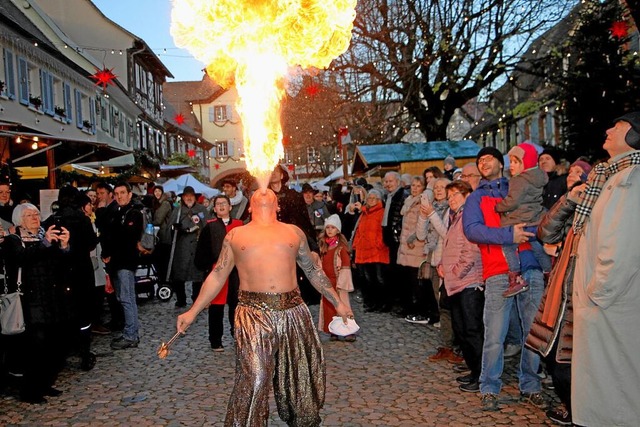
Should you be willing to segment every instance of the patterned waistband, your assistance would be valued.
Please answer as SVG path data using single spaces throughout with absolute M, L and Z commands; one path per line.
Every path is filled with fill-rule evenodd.
M 297 289 L 284 293 L 267 293 L 239 290 L 238 301 L 238 305 L 263 310 L 276 310 L 280 311 L 292 308 L 304 303 L 298 287 Z

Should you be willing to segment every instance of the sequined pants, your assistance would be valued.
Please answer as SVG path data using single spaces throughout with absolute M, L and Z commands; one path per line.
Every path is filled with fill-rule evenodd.
M 239 291 L 239 300 L 235 315 L 236 361 L 235 383 L 227 411 L 225 426 L 266 426 L 268 422 L 269 406 L 269 382 L 273 381 L 274 393 L 279 416 L 290 426 L 319 426 L 321 422 L 319 412 L 324 403 L 325 391 L 325 367 L 322 348 L 309 311 L 297 290 L 286 293 L 276 294 Z

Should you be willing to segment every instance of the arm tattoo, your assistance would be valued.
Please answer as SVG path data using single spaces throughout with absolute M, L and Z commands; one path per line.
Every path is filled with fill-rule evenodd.
M 304 272 L 307 277 L 314 288 L 324 296 L 334 307 L 338 307 L 338 301 L 330 281 L 322 269 L 315 265 L 310 255 L 310 251 L 306 237 L 302 235 L 297 257 L 298 264 Z M 303 233 L 299 232 L 299 236 Z
M 230 246 L 230 242 L 234 235 L 233 230 L 228 234 L 227 234 L 223 242 L 222 248 L 217 262 L 214 267 L 213 271 L 218 272 L 225 268 L 229 263 L 230 250 L 231 250 Z

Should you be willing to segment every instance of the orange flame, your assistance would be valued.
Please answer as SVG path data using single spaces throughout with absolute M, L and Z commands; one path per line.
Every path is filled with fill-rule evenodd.
M 311 68 L 327 68 L 334 58 L 343 53 L 349 46 L 355 13 L 356 0 L 173 0 L 171 33 L 177 46 L 186 48 L 198 59 L 206 64 L 209 76 L 224 88 L 235 84 L 239 95 L 237 106 L 243 125 L 243 134 L 246 160 L 248 169 L 265 187 L 270 173 L 283 155 L 280 105 L 285 92 L 285 79 L 291 67 Z

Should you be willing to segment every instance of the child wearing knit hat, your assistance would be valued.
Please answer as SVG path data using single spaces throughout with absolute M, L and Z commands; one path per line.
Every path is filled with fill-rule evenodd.
M 322 267 L 336 292 L 344 304 L 350 309 L 349 293 L 354 291 L 351 272 L 351 261 L 348 243 L 341 231 L 342 224 L 340 218 L 337 214 L 333 214 L 325 220 L 324 229 L 319 237 L 319 245 L 322 263 Z M 340 338 L 329 330 L 329 324 L 337 314 L 333 305 L 323 296 L 320 304 L 318 329 L 326 333 L 331 333 L 330 337 L 331 341 L 336 341 Z M 344 337 L 345 341 L 350 342 L 356 341 L 356 335 L 352 334 Z
M 508 153 L 510 161 L 509 169 L 512 177 L 509 183 L 509 190 L 506 198 L 496 204 L 495 211 L 501 214 L 501 226 L 511 226 L 524 223 L 528 226 L 537 225 L 543 214 L 542 197 L 543 189 L 548 181 L 548 175 L 537 166 L 537 151 L 533 145 L 526 143 L 521 143 L 511 149 Z M 528 286 L 521 274 L 520 267 L 519 250 L 532 250 L 538 262 L 545 272 L 549 271 L 551 267 L 550 259 L 544 252 L 541 244 L 536 239 L 521 245 L 503 245 L 503 251 L 509 267 L 509 287 L 503 294 L 504 298 L 513 296 L 528 290 Z

